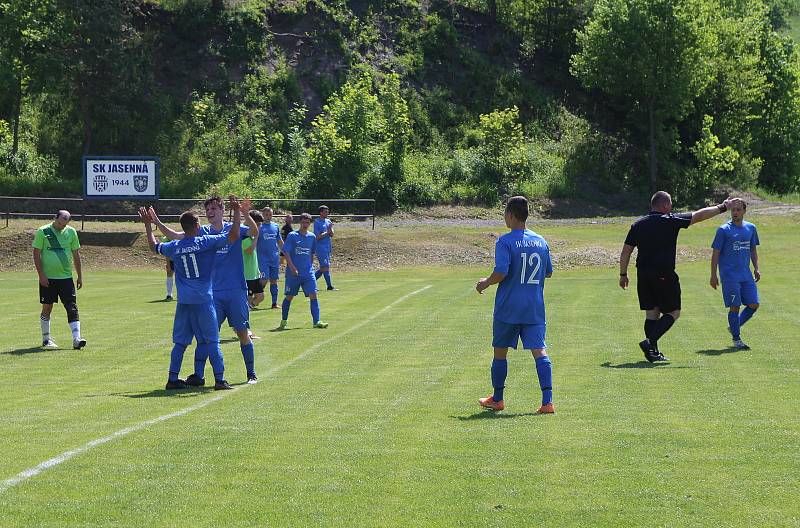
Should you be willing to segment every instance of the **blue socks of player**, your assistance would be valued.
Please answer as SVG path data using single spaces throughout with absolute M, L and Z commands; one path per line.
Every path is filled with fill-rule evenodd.
M 332 288 L 332 285 L 330 273 L 329 271 L 326 271 L 322 273 L 323 277 L 324 277 L 328 288 Z
M 739 326 L 744 325 L 753 316 L 757 309 L 753 309 L 748 306 L 746 306 L 739 317 Z
M 731 334 L 733 339 L 738 341 L 740 338 L 740 317 L 738 312 L 728 311 L 728 321 Z
M 278 285 L 276 284 L 270 284 L 270 291 L 272 300 L 272 304 L 275 305 L 277 304 L 278 292 Z
M 313 324 L 317 324 L 320 319 L 320 311 L 318 299 L 310 299 L 310 308 L 312 319 Z
M 200 378 L 204 377 L 205 358 L 208 358 L 213 370 L 215 381 L 221 381 L 224 377 L 224 364 L 221 350 L 218 342 L 213 343 L 198 343 L 195 355 L 195 375 Z
M 252 342 L 245 345 L 240 345 L 248 376 L 255 375 L 254 366 L 254 346 Z
M 542 391 L 542 406 L 552 402 L 552 370 L 551 361 L 547 355 L 535 359 L 537 373 L 540 387 Z
M 284 299 L 282 305 L 282 320 L 288 320 L 289 311 L 290 309 L 291 301 L 287 299 Z
M 180 371 L 183 358 L 186 347 L 185 345 L 174 344 L 171 354 L 169 370 L 168 381 L 175 381 L 178 379 L 178 375 Z
M 315 273 L 315 280 L 318 280 L 323 274 L 323 272 L 322 272 L 318 269 Z
M 495 402 L 503 401 L 503 393 L 508 370 L 508 364 L 506 359 L 493 359 L 491 366 L 491 375 L 492 385 L 494 390 L 492 398 Z

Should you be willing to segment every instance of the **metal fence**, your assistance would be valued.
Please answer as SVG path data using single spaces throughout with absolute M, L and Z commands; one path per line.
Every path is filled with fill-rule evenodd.
M 86 221 L 128 221 L 139 219 L 137 209 L 141 205 L 153 205 L 163 219 L 178 219 L 183 211 L 194 208 L 202 210 L 203 199 L 164 199 L 136 202 L 129 200 L 86 200 L 82 198 L 57 198 L 0 196 L 0 215 L 5 217 L 7 228 L 11 218 L 53 218 L 56 209 L 69 209 L 74 220 L 80 220 L 82 231 Z M 356 220 L 371 221 L 373 230 L 375 229 L 376 203 L 375 199 L 306 199 L 284 198 L 251 198 L 253 207 L 259 209 L 270 206 L 280 215 L 290 212 L 296 215 L 302 212 L 309 212 L 314 218 L 319 205 L 327 204 L 334 213 L 329 214 L 329 219 L 348 218 Z M 123 211 L 132 210 L 131 214 L 120 214 L 112 211 Z

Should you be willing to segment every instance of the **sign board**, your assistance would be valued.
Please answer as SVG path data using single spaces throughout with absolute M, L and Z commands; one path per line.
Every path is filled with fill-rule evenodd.
M 84 197 L 88 199 L 136 199 L 143 200 L 158 199 L 159 189 L 159 173 L 160 165 L 158 157 L 146 156 L 83 156 Z

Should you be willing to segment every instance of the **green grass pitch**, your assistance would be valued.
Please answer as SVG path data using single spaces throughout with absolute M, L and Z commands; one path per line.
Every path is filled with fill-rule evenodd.
M 555 416 L 534 416 L 540 397 L 533 361 L 525 351 L 511 352 L 504 413 L 481 412 L 475 401 L 489 392 L 490 334 L 493 291 L 478 296 L 473 284 L 489 270 L 472 268 L 407 269 L 391 272 L 338 274 L 338 292 L 321 292 L 322 318 L 331 324 L 327 330 L 311 329 L 307 300 L 298 297 L 292 307 L 289 332 L 270 332 L 280 318 L 276 310 L 253 313 L 259 385 L 247 386 L 240 351 L 229 329 L 222 330 L 227 379 L 238 387 L 233 391 L 164 391 L 174 303 L 153 302 L 163 297 L 163 274 L 156 271 L 87 272 L 79 300 L 87 348 L 73 352 L 62 306 L 54 309 L 53 334 L 62 351 L 40 351 L 35 273 L 0 274 L 3 302 L 0 370 L 2 374 L 0 483 L 0 526 L 481 526 L 800 526 L 800 329 L 797 218 L 756 218 L 762 242 L 762 309 L 742 332 L 753 351 L 731 351 L 720 294 L 708 288 L 708 261 L 679 264 L 685 312 L 660 346 L 672 362 L 656 366 L 644 363 L 637 346 L 643 326 L 634 291 L 620 291 L 615 267 L 558 270 L 547 284 L 548 340 L 554 367 Z M 619 249 L 625 224 L 542 228 L 543 235 Z M 718 223 L 713 220 L 682 234 L 682 245 L 706 248 Z M 191 346 L 184 361 L 183 375 L 191 371 Z M 36 475 L 8 480 L 39 466 Z M 64 462 L 43 468 L 39 465 L 53 458 Z

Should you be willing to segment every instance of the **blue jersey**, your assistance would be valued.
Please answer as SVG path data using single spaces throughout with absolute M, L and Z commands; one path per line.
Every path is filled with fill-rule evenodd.
M 244 263 L 242 253 L 242 240 L 248 236 L 249 228 L 241 224 L 239 238 L 234 244 L 226 245 L 217 249 L 212 278 L 213 290 L 247 289 L 244 271 Z M 222 230 L 218 232 L 209 224 L 201 227 L 201 234 L 228 234 L 233 224 L 229 222 L 224 222 Z
M 316 218 L 313 223 L 313 230 L 316 236 L 327 231 L 332 222 L 328 219 Z M 317 245 L 320 250 L 324 250 L 329 252 L 332 245 L 332 241 L 331 237 L 327 236 L 317 241 Z
M 213 302 L 212 291 L 212 276 L 215 265 L 215 250 L 227 246 L 227 233 L 217 235 L 205 235 L 157 244 L 156 248 L 157 252 L 174 261 L 174 265 L 178 292 L 178 304 L 201 304 Z
M 316 249 L 317 241 L 315 235 L 308 231 L 304 236 L 298 231 L 294 231 L 287 236 L 284 245 L 283 251 L 285 255 L 289 255 L 293 263 L 297 269 L 299 277 L 305 277 L 314 276 L 312 259 Z
M 752 274 L 750 269 L 751 249 L 760 244 L 756 228 L 753 224 L 745 221 L 739 226 L 730 221 L 718 228 L 712 244 L 712 248 L 720 251 L 719 264 L 719 270 L 722 280 L 737 281 L 753 280 Z
M 546 325 L 544 297 L 544 288 L 545 276 L 552 273 L 552 264 L 548 245 L 544 238 L 530 230 L 514 230 L 500 237 L 495 246 L 495 272 L 504 274 L 505 278 L 499 283 L 495 299 L 494 318 L 505 323 L 540 325 Z
M 281 237 L 280 228 L 276 223 L 269 223 L 263 223 L 259 228 L 259 240 L 257 246 L 257 251 L 259 263 L 268 263 L 271 265 L 277 266 L 279 262 L 279 250 L 278 241 Z

